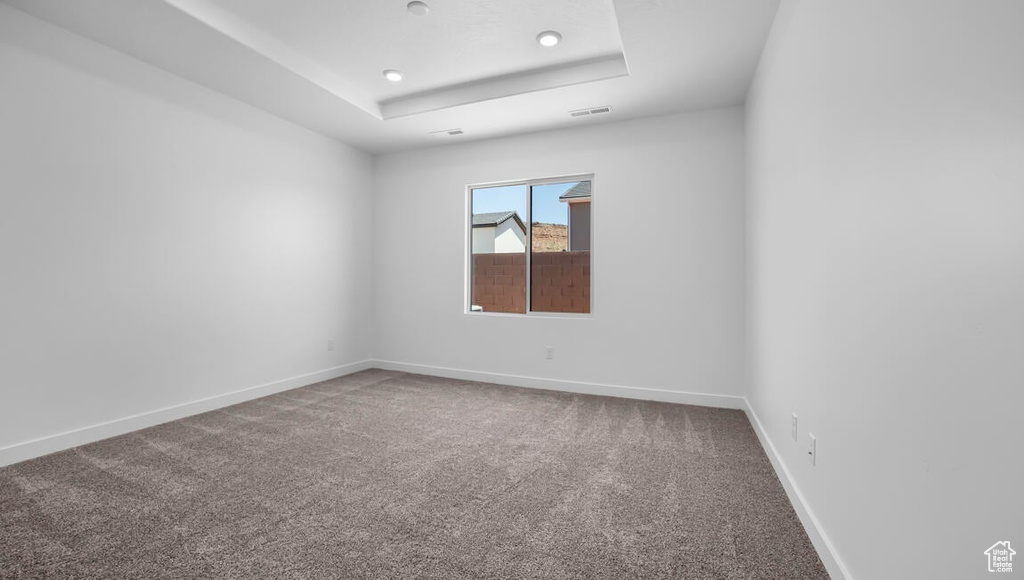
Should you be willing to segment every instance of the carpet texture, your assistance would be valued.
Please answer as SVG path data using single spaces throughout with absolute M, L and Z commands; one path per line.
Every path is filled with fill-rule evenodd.
M 828 578 L 744 414 L 738 411 L 526 389 L 376 370 L 371 370 L 158 426 L 0 469 L 0 577 L 433 578 Z

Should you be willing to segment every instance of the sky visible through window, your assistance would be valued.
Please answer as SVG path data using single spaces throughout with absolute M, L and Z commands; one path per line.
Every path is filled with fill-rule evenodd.
M 479 188 L 473 190 L 472 213 L 477 214 L 513 210 L 517 211 L 521 219 L 526 222 L 526 195 L 528 188 L 524 184 L 499 187 Z M 568 221 L 568 204 L 559 201 L 558 197 L 579 182 L 533 185 L 533 212 L 532 221 L 536 222 L 566 225 Z

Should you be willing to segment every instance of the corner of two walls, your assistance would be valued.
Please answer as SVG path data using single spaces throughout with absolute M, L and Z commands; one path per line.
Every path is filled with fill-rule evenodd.
M 0 4 L 0 75 L 4 80 L 4 105 L 0 110 L 0 192 L 5 210 L 0 226 L 0 256 L 4 280 L 0 287 L 0 386 L 0 466 L 322 379 L 368 364 L 371 315 L 365 305 L 371 296 L 370 215 L 372 211 L 372 157 Z
M 469 372 L 484 380 L 741 408 L 742 279 L 743 119 L 737 107 L 372 157 L 2 5 L 6 42 L 0 46 L 0 66 L 11 83 L 3 112 L 3 192 L 14 192 L 19 221 L 4 225 L 1 254 L 11 283 L 3 285 L 6 328 L 2 336 L 4 400 L 0 437 L 0 463 L 8 463 L 226 405 L 374 364 L 431 372 Z M 473 318 L 463 314 L 466 183 L 595 172 L 595 316 L 586 320 Z M 557 360 L 544 362 L 546 344 L 557 347 Z
M 375 159 L 374 356 L 383 367 L 510 384 L 738 408 L 743 407 L 744 263 L 744 139 L 742 107 L 731 107 L 678 115 L 578 126 L 573 128 L 381 155 Z M 593 317 L 580 319 L 465 314 L 466 188 L 469 184 L 594 173 Z M 555 346 L 555 360 L 545 360 L 545 346 Z
M 1024 212 L 1024 112 L 1024 36 L 1020 35 L 1024 4 L 1011 0 L 984 2 L 783 2 L 747 103 L 750 402 L 784 475 L 811 517 L 834 576 L 866 578 L 974 578 L 988 575 L 985 550 L 997 542 L 1024 539 L 1024 465 L 1015 449 L 1023 439 L 1024 373 L 1024 231 L 1019 224 Z M 807 462 L 808 432 L 817 435 L 817 465 Z M 798 441 L 790 437 L 790 413 L 800 416 Z

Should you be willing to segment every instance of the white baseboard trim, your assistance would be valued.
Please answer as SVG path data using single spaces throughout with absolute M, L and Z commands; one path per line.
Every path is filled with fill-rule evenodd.
M 675 391 L 542 378 L 382 360 L 374 360 L 373 366 L 381 369 L 516 386 L 578 393 L 745 410 L 754 430 L 810 539 L 831 577 L 841 580 L 854 580 L 832 542 L 823 529 L 792 477 L 750 403 L 746 397 Z
M 834 578 L 854 580 L 832 542 L 821 526 L 793 478 L 756 413 L 746 397 L 645 388 L 525 376 L 383 360 L 365 360 L 139 414 L 0 448 L 0 467 L 220 408 L 373 368 L 530 388 L 744 410 L 747 415 L 795 510 L 830 575 Z
M 750 421 L 786 492 L 788 497 L 826 569 L 832 578 L 842 580 L 854 580 L 840 556 L 833 543 L 823 529 L 789 471 L 748 399 L 743 396 L 744 408 Z
M 293 389 L 368 369 L 374 366 L 372 361 L 365 360 L 243 389 L 198 400 L 138 414 L 70 431 L 23 442 L 0 448 L 0 467 L 164 423 L 284 391 Z
M 429 375 L 456 379 L 477 381 L 522 387 L 645 400 L 734 409 L 745 409 L 745 398 L 738 396 L 688 392 L 650 388 L 633 387 L 576 381 L 525 376 L 401 362 L 381 360 L 374 360 L 373 365 L 379 369 Z

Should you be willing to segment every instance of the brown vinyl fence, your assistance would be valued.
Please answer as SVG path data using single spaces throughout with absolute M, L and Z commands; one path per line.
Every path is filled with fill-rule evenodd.
M 586 313 L 590 312 L 590 251 L 574 251 L 570 252 L 535 252 L 532 256 L 532 287 L 533 311 L 550 312 Z M 472 304 L 479 306 L 486 312 L 526 313 L 526 255 L 522 253 L 473 254 L 472 287 Z

